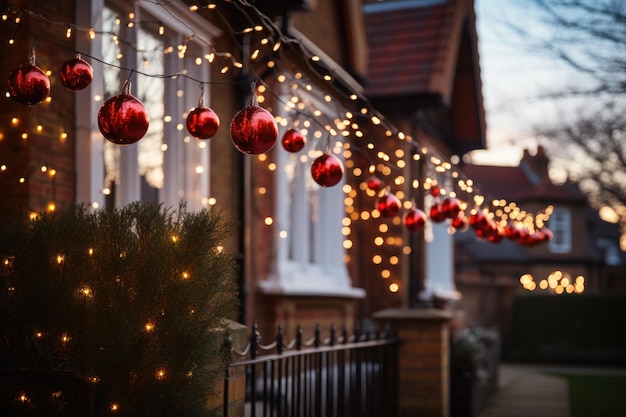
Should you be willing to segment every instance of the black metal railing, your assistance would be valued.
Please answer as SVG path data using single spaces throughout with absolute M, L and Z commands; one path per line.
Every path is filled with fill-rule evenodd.
M 285 344 L 282 326 L 279 327 L 276 339 L 269 345 L 260 345 L 260 335 L 256 324 L 252 330 L 250 339 L 245 349 L 239 351 L 232 346 L 232 340 L 227 338 L 228 347 L 239 360 L 235 360 L 228 368 L 224 386 L 224 416 L 229 417 L 229 393 L 231 389 L 231 375 L 241 374 L 243 369 L 245 376 L 245 415 L 252 417 L 337 417 L 341 416 L 390 417 L 397 415 L 397 341 L 389 331 L 361 332 L 357 329 L 350 337 L 345 328 L 338 333 L 333 325 L 328 338 L 322 339 L 320 327 L 316 327 L 313 337 L 305 341 L 300 326 L 296 332 L 296 338 Z

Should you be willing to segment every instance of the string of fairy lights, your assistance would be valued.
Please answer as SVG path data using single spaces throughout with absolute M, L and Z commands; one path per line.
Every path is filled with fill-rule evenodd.
M 496 242 L 506 236 L 528 245 L 542 242 L 552 237 L 545 225 L 552 211 L 551 205 L 537 213 L 526 212 L 515 203 L 483 195 L 471 178 L 467 178 L 454 164 L 435 150 L 420 145 L 416 139 L 396 127 L 373 107 L 361 91 L 347 91 L 338 74 L 322 58 L 305 47 L 303 43 L 284 34 L 274 22 L 246 0 L 226 2 L 238 10 L 250 26 L 236 31 L 223 14 L 218 3 L 189 6 L 189 12 L 211 13 L 225 25 L 238 51 L 218 51 L 212 42 L 187 25 L 189 32 L 178 45 L 166 45 L 160 53 L 175 54 L 181 59 L 188 59 L 190 42 L 200 42 L 209 52 L 190 61 L 197 65 L 217 65 L 225 80 L 210 81 L 194 78 L 185 70 L 170 74 L 152 74 L 133 67 L 126 67 L 86 53 L 55 39 L 48 39 L 22 24 L 25 17 L 60 29 L 59 38 L 70 43 L 75 36 L 86 36 L 90 41 L 107 39 L 130 48 L 147 59 L 151 51 L 139 47 L 114 31 L 100 31 L 92 27 L 80 27 L 73 23 L 54 20 L 33 11 L 9 6 L 0 17 L 2 23 L 29 31 L 34 37 L 66 50 L 140 76 L 167 79 L 188 78 L 202 86 L 234 82 L 225 77 L 234 71 L 244 71 L 254 82 L 254 101 L 272 113 L 278 126 L 284 130 L 296 127 L 305 139 L 310 138 L 312 143 L 295 156 L 300 163 L 311 163 L 328 149 L 329 154 L 341 154 L 345 167 L 359 183 L 358 189 L 349 184 L 343 184 L 347 214 L 343 221 L 344 248 L 350 249 L 353 244 L 350 238 L 351 229 L 355 222 L 387 218 L 396 226 L 408 221 L 400 215 L 401 210 L 415 214 L 418 207 L 411 194 L 421 188 L 425 191 L 431 206 L 429 216 L 434 223 L 450 219 L 450 233 L 472 226 L 480 236 Z M 402 254 L 411 253 L 400 237 L 384 236 L 391 229 L 382 223 L 372 242 L 377 246 L 388 244 L 402 247 Z M 168 29 L 161 21 L 138 21 L 133 13 L 116 19 L 115 24 L 130 29 L 146 23 L 155 25 L 160 36 L 164 36 Z M 405 178 L 404 171 L 409 161 L 421 163 L 426 167 L 424 178 Z M 359 191 L 379 202 L 370 210 L 357 210 L 353 204 Z M 270 152 L 251 155 L 270 172 L 280 168 Z M 379 132 L 385 139 L 398 141 L 398 147 L 392 152 L 385 151 L 376 139 L 369 139 L 373 132 Z M 170 8 L 169 2 L 149 1 L 165 10 L 174 19 L 185 24 Z M 453 224 L 453 218 L 443 213 L 451 205 L 453 214 L 466 213 L 458 227 Z M 57 169 L 42 163 L 39 170 L 53 179 Z M 368 166 L 361 166 L 354 161 L 356 153 L 370 161 Z M 10 163 L 0 161 L 0 174 L 10 171 Z M 264 214 L 263 221 L 270 227 L 274 222 L 271 214 Z M 375 255 L 371 261 L 376 265 L 383 265 L 383 256 Z M 385 260 L 391 265 L 398 264 L 398 256 L 392 255 Z M 11 126 L 20 126 L 19 117 L 9 116 Z M 61 130 L 59 140 L 63 143 L 67 141 L 68 133 Z M 261 197 L 268 192 L 264 186 L 255 191 Z M 389 286 L 391 293 L 400 290 L 397 282 Z M 382 279 L 390 276 L 388 267 L 381 270 Z M 27 141 L 31 132 L 24 131 L 20 137 Z M 52 98 L 48 95 L 41 105 L 50 105 Z M 12 35 L 6 42 L 10 47 L 16 43 Z M 40 134 L 46 127 L 37 124 L 35 131 Z M 16 179 L 22 183 L 28 180 L 25 174 Z M 418 226 L 423 225 L 424 219 L 416 221 Z M 407 183 L 412 192 L 405 192 Z M 272 108 L 276 104 L 283 108 Z M 381 205 L 383 199 L 389 203 Z

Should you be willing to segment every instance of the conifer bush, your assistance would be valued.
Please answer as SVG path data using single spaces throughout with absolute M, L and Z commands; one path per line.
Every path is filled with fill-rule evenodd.
M 227 359 L 221 350 L 222 338 L 219 332 L 236 307 L 236 257 L 222 248 L 233 227 L 216 211 L 187 212 L 183 204 L 176 210 L 134 203 L 118 209 L 92 212 L 80 205 L 22 222 L 7 220 L 0 223 L 0 415 L 161 416 L 207 416 L 207 400 L 213 384 L 220 378 Z

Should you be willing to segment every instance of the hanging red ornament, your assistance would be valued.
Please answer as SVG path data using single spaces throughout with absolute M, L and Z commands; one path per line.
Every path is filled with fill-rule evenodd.
M 504 239 L 505 235 L 505 230 L 494 222 L 493 227 L 491 231 L 488 235 L 487 238 L 489 242 L 494 243 L 498 243 L 502 241 Z
M 230 126 L 230 133 L 231 139 L 235 147 L 242 153 L 257 155 L 266 152 L 274 146 L 278 136 L 278 127 L 273 115 L 263 108 L 254 104 L 237 113 L 232 120 Z
M 431 220 L 437 223 L 443 222 L 446 218 L 446 214 L 443 210 L 442 204 L 437 201 L 436 201 L 430 206 L 429 216 Z
M 371 190 L 375 191 L 375 192 L 379 191 L 382 187 L 383 186 L 383 182 L 377 177 L 373 175 L 367 179 L 367 187 Z
M 385 191 L 383 195 L 379 197 L 376 206 L 377 209 L 380 213 L 383 218 L 387 218 L 389 219 L 395 217 L 399 213 L 400 209 L 400 200 L 393 194 Z
M 303 149 L 306 143 L 306 139 L 302 133 L 298 129 L 294 128 L 287 129 L 282 138 L 281 142 L 284 149 L 289 152 L 296 153 Z
M 50 82 L 48 77 L 40 68 L 35 65 L 35 56 L 33 53 L 29 58 L 28 63 L 19 65 L 16 69 L 9 74 L 8 85 L 8 90 L 11 97 L 20 104 L 31 105 L 39 103 L 47 98 L 50 92 Z
M 437 185 L 432 185 L 430 189 L 430 193 L 433 197 L 437 197 L 439 196 L 441 192 L 441 188 Z
M 215 135 L 220 125 L 220 120 L 217 114 L 211 109 L 203 105 L 203 97 L 199 98 L 198 106 L 190 111 L 186 119 L 186 128 L 191 135 L 198 139 L 210 139 Z
M 324 153 L 313 161 L 311 168 L 311 173 L 312 177 L 316 183 L 323 187 L 328 187 L 336 185 L 342 178 L 344 170 L 342 162 L 335 156 L 331 154 Z
M 77 56 L 65 62 L 62 66 L 59 73 L 61 82 L 69 91 L 78 91 L 83 89 L 90 85 L 93 79 L 93 68 L 89 63 L 81 58 L 80 53 Z
M 505 237 L 510 240 L 518 240 L 520 236 L 520 231 L 519 227 L 514 224 L 510 223 L 505 227 Z
M 455 198 L 447 198 L 442 201 L 441 208 L 445 217 L 452 219 L 456 218 L 459 214 L 461 210 L 461 203 L 459 199 Z
M 468 220 L 464 213 L 460 212 L 456 217 L 451 220 L 451 226 L 458 230 L 466 228 L 468 224 Z
M 149 124 L 149 116 L 142 102 L 130 94 L 130 83 L 127 79 L 124 84 L 122 93 L 115 96 L 109 99 L 103 104 L 98 113 L 98 126 L 101 132 L 106 139 L 113 143 L 121 145 L 126 145 L 134 143 L 138 141 L 146 134 Z
M 403 219 L 403 223 L 406 228 L 411 231 L 418 232 L 423 230 L 425 224 L 427 219 L 426 214 L 421 210 L 417 208 L 411 208 L 404 213 Z
M 553 239 L 553 233 L 550 229 L 546 227 L 543 227 L 539 230 L 543 233 L 543 237 L 544 237 L 543 241 L 548 241 Z
M 487 218 L 483 210 L 477 207 L 470 216 L 469 221 L 469 225 L 475 230 L 480 230 L 485 227 L 488 223 Z

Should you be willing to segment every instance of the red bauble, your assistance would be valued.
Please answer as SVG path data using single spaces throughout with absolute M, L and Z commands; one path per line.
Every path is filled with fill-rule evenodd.
M 433 197 L 437 197 L 440 195 L 441 189 L 438 185 L 433 185 L 430 189 L 430 193 Z
M 520 237 L 520 230 L 516 225 L 512 224 L 508 224 L 505 228 L 505 237 L 510 240 L 518 240 Z
M 446 198 L 442 203 L 441 208 L 445 216 L 446 217 L 452 219 L 456 218 L 459 214 L 461 210 L 461 203 L 459 199 L 455 198 Z
M 417 232 L 422 231 L 426 222 L 427 218 L 426 214 L 421 210 L 417 208 L 412 208 L 405 212 L 403 219 L 403 223 L 406 228 L 411 231 Z
M 544 237 L 543 241 L 548 241 L 553 239 L 553 233 L 550 229 L 546 227 L 543 227 L 539 230 L 543 233 Z
M 230 135 L 234 146 L 242 153 L 257 155 L 266 152 L 274 146 L 278 136 L 278 127 L 273 115 L 263 108 L 257 105 L 251 105 L 237 113 L 232 120 L 230 126 Z
M 328 187 L 336 185 L 342 178 L 344 170 L 342 162 L 338 158 L 331 154 L 324 153 L 313 161 L 311 168 L 311 173 L 312 177 L 316 183 L 323 187 Z
M 494 222 L 493 228 L 491 232 L 487 237 L 490 243 L 498 243 L 502 241 L 504 239 L 505 235 L 505 231 L 503 227 L 496 225 Z
M 383 182 L 377 177 L 373 175 L 367 179 L 367 187 L 371 190 L 375 191 L 375 192 L 379 191 L 382 187 L 383 186 Z
M 446 215 L 444 211 L 441 203 L 436 202 L 435 201 L 430 208 L 429 215 L 431 219 L 432 220 L 437 223 L 439 223 L 445 220 L 446 219 Z
M 298 129 L 294 128 L 288 128 L 284 134 L 281 142 L 284 149 L 289 152 L 296 153 L 303 149 L 306 143 L 306 139 L 302 133 Z
M 395 195 L 386 191 L 383 195 L 379 197 L 376 207 L 379 212 L 383 218 L 393 218 L 399 213 L 400 209 L 400 201 Z
M 47 98 L 50 92 L 50 82 L 48 77 L 40 68 L 35 65 L 35 59 L 32 55 L 28 63 L 19 65 L 16 69 L 9 74 L 8 89 L 11 97 L 20 104 L 31 105 L 39 103 Z
M 103 104 L 98 113 L 98 125 L 101 132 L 106 139 L 113 143 L 121 145 L 126 145 L 134 143 L 140 140 L 146 134 L 149 124 L 149 116 L 143 104 L 136 98 L 130 94 L 130 81 L 125 81 L 122 93 L 109 99 Z
M 486 218 L 485 214 L 482 209 L 476 209 L 475 213 L 471 214 L 469 220 L 469 225 L 475 230 L 479 230 L 483 228 L 487 225 L 488 221 L 487 216 Z
M 83 89 L 90 85 L 93 79 L 93 69 L 91 65 L 80 57 L 78 54 L 76 57 L 65 62 L 62 66 L 59 73 L 61 83 L 69 90 L 74 91 L 78 91 Z
M 217 114 L 211 109 L 203 105 L 202 97 L 197 107 L 190 111 L 186 119 L 186 126 L 189 133 L 197 139 L 208 139 L 213 137 L 216 133 L 220 125 L 220 120 Z
M 467 225 L 468 224 L 468 220 L 462 211 L 456 217 L 451 220 L 451 226 L 458 230 L 460 229 L 464 229 Z

